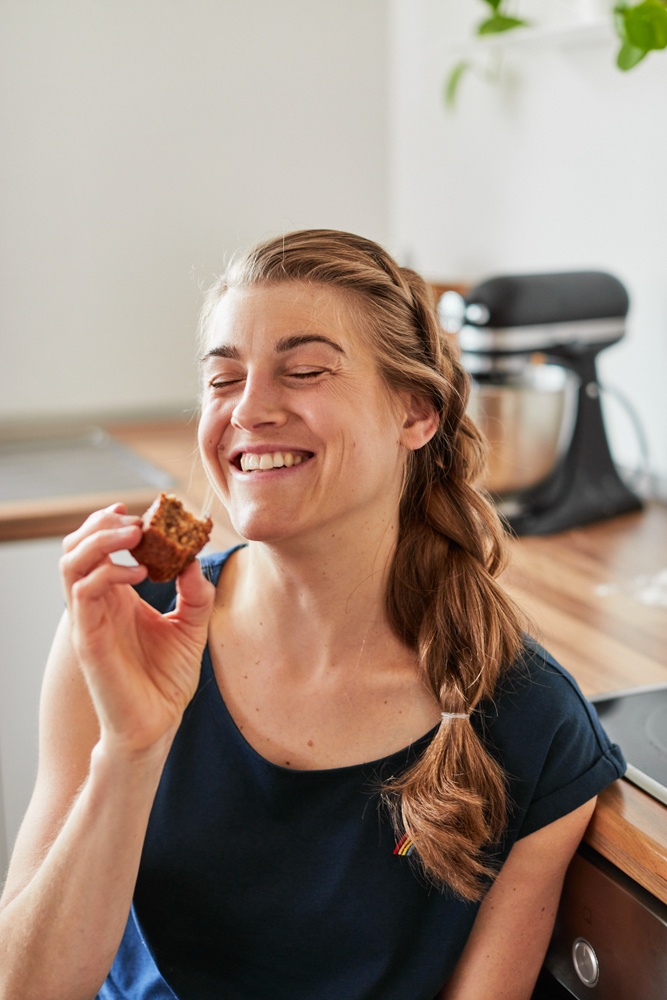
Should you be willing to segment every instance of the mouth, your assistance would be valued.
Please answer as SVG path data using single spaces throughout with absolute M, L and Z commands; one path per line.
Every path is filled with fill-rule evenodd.
M 291 468 L 306 463 L 314 457 L 314 452 L 293 449 L 282 451 L 250 452 L 240 452 L 231 459 L 231 464 L 242 473 L 253 474 L 265 472 L 276 469 Z

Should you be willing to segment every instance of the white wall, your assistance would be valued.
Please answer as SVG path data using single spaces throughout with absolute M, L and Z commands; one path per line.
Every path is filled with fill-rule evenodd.
M 629 287 L 632 306 L 627 339 L 601 356 L 602 378 L 621 386 L 638 409 L 649 433 L 654 473 L 667 478 L 667 175 L 667 129 L 665 125 L 665 95 L 667 91 L 667 53 L 653 53 L 631 73 L 623 75 L 614 66 L 616 44 L 610 30 L 595 45 L 509 49 L 505 57 L 506 84 L 493 88 L 475 76 L 463 81 L 457 113 L 446 114 L 441 99 L 444 78 L 458 57 L 452 48 L 472 35 L 471 25 L 485 14 L 483 5 L 475 0 L 391 0 L 391 168 L 390 191 L 392 243 L 401 256 L 429 274 L 476 280 L 498 274 L 599 267 L 616 273 Z M 525 0 L 518 10 L 536 21 L 556 21 L 582 13 L 582 5 L 564 0 Z M 612 412 L 613 446 L 618 460 L 632 466 L 638 450 L 627 423 Z M 589 8 L 610 9 L 611 3 L 590 4 Z
M 171 408 L 190 404 L 195 394 L 193 331 L 201 301 L 199 283 L 207 284 L 237 246 L 280 231 L 309 226 L 345 228 L 381 239 L 386 237 L 386 91 L 387 7 L 384 0 L 141 0 L 6 0 L 0 11 L 0 133 L 3 137 L 0 181 L 3 221 L 0 231 L 0 418 L 110 410 Z

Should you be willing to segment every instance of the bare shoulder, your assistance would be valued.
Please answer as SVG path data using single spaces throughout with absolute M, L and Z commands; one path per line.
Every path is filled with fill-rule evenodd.
M 58 833 L 88 772 L 91 753 L 99 737 L 97 718 L 86 684 L 70 642 L 68 617 L 65 612 L 58 627 L 47 662 L 41 693 L 39 728 L 39 764 L 35 788 L 16 841 L 0 906 L 4 906 L 20 892 L 31 879 L 41 860 Z
M 498 877 L 482 903 L 469 939 L 453 974 L 441 996 L 442 1000 L 526 1000 L 530 997 L 551 936 L 566 870 L 591 818 L 596 802 L 595 797 L 575 810 L 515 843 Z

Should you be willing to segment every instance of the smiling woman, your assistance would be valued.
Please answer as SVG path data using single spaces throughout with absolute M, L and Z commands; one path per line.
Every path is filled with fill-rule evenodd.
M 137 544 L 140 527 L 119 505 L 98 513 L 65 541 L 62 572 L 69 605 L 46 672 L 40 767 L 34 798 L 18 839 L 0 912 L 1 996 L 79 1000 L 217 1000 L 221 997 L 351 1000 L 528 1000 L 547 947 L 565 871 L 592 811 L 595 795 L 623 772 L 623 761 L 569 675 L 521 631 L 521 616 L 495 580 L 503 564 L 503 531 L 491 503 L 474 485 L 483 463 L 484 443 L 466 412 L 469 382 L 441 332 L 423 280 L 361 236 L 323 230 L 291 233 L 239 255 L 210 293 L 202 317 L 202 408 L 198 440 L 209 479 L 246 544 L 187 567 L 175 583 L 150 584 L 143 569 L 113 565 L 108 553 Z
M 199 440 L 201 453 L 209 479 L 227 507 L 234 526 L 242 537 L 259 541 L 301 535 L 308 524 L 319 529 L 329 517 L 335 523 L 345 516 L 346 531 L 363 536 L 362 523 L 353 523 L 352 496 L 362 519 L 368 519 L 370 502 L 386 505 L 389 496 L 396 504 L 400 479 L 400 449 L 391 402 L 377 373 L 374 358 L 357 331 L 357 323 L 343 297 L 298 281 L 279 285 L 230 289 L 217 303 L 204 338 L 210 342 L 203 362 L 204 380 Z M 280 469 L 272 459 L 279 454 Z

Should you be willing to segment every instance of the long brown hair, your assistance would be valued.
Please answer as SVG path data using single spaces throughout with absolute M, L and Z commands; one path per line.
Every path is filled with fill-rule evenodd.
M 385 609 L 397 637 L 415 652 L 420 673 L 446 714 L 433 740 L 408 770 L 383 788 L 398 833 L 408 833 L 414 842 L 416 854 L 427 875 L 470 901 L 481 897 L 484 879 L 493 875 L 485 860 L 484 849 L 500 839 L 506 820 L 505 778 L 501 768 L 487 750 L 471 724 L 470 715 L 481 702 L 492 698 L 500 675 L 516 657 L 523 637 L 519 612 L 495 580 L 504 564 L 504 531 L 493 504 L 474 484 L 483 468 L 486 447 L 480 433 L 466 413 L 470 382 L 442 331 L 426 283 L 415 271 L 400 267 L 380 245 L 349 233 L 327 230 L 305 230 L 266 241 L 232 260 L 225 275 L 211 289 L 201 317 L 204 335 L 220 298 L 228 288 L 298 281 L 337 287 L 363 318 L 363 329 L 374 351 L 380 373 L 390 393 L 407 391 L 430 401 L 439 415 L 438 431 L 426 446 L 408 454 L 404 488 L 400 504 L 398 540 L 388 578 Z

